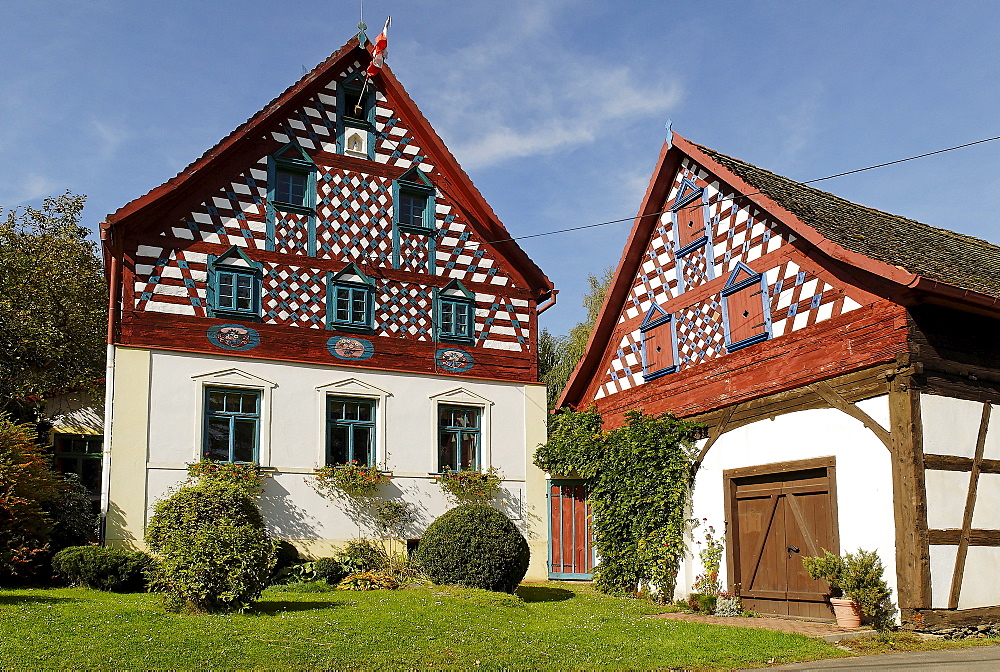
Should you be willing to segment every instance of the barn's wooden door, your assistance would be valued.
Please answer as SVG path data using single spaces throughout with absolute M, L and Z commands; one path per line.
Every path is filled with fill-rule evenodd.
M 593 577 L 594 555 L 591 540 L 590 512 L 585 484 L 578 480 L 550 480 L 548 494 L 549 516 L 549 579 L 578 579 L 589 580 Z
M 802 566 L 801 557 L 821 554 L 823 548 L 839 553 L 834 483 L 833 459 L 825 459 L 762 466 L 725 472 L 729 497 L 730 583 L 739 585 L 745 606 L 761 613 L 826 618 L 833 616 L 826 601 L 828 587 L 825 582 L 811 579 Z

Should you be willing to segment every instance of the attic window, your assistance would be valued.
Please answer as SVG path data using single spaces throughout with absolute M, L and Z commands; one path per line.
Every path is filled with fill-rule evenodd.
M 286 204 L 302 207 L 307 207 L 306 197 L 308 181 L 308 177 L 305 173 L 293 171 L 279 167 L 276 172 L 275 201 Z
M 362 90 L 350 87 L 344 88 L 344 109 L 343 113 L 346 118 L 362 121 L 367 121 L 367 102 L 368 94 L 362 95 Z
M 708 233 L 706 211 L 704 200 L 704 188 L 697 188 L 690 180 L 685 180 L 671 209 L 674 227 L 676 234 L 677 256 L 682 256 L 700 247 L 708 241 Z
M 647 382 L 678 370 L 675 326 L 671 315 L 662 310 L 659 306 L 654 305 L 647 313 L 640 328 L 642 335 L 643 379 Z
M 722 292 L 726 345 L 727 351 L 731 352 L 770 338 L 770 308 L 768 294 L 763 275 L 755 272 L 743 263 L 739 263 L 730 276 Z

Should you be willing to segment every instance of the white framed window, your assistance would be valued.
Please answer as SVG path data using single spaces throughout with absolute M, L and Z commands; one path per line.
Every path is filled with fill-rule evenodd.
M 357 460 L 360 464 L 389 470 L 389 453 L 386 447 L 386 429 L 391 393 L 356 378 L 346 378 L 317 387 L 317 440 L 316 465 L 335 465 Z
M 278 384 L 233 368 L 192 376 L 193 392 L 197 401 L 196 416 L 192 420 L 194 434 L 192 462 L 207 457 L 220 461 L 255 462 L 262 466 L 270 466 L 270 436 L 272 391 Z
M 453 470 L 464 469 L 481 469 L 492 466 L 491 435 L 491 412 L 494 402 L 467 389 L 459 387 L 431 396 L 431 421 L 435 431 L 435 444 L 433 454 L 432 473 L 439 473 L 446 467 Z

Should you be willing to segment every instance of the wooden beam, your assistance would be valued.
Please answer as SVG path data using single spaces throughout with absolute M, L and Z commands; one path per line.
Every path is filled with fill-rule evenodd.
M 891 451 L 892 445 L 889 432 L 864 411 L 854 404 L 850 403 L 826 382 L 822 381 L 811 385 L 814 390 L 833 407 L 857 419 L 868 429 L 873 432 L 886 447 Z
M 912 376 L 900 375 L 892 379 L 889 392 L 890 425 L 894 515 L 895 519 L 895 546 L 899 609 L 926 609 L 931 607 L 930 564 L 926 510 L 926 496 L 924 479 L 922 430 L 919 392 L 914 389 Z
M 963 538 L 963 529 L 940 529 L 928 530 L 928 540 L 931 545 L 959 545 Z M 969 533 L 969 546 L 976 546 L 993 547 L 1000 546 L 1000 530 L 992 529 L 971 529 Z
M 926 469 L 966 472 L 971 472 L 976 461 L 974 458 L 952 455 L 924 454 L 924 464 Z M 1000 474 L 1000 460 L 984 459 L 978 460 L 979 466 L 979 470 L 981 474 Z
M 710 430 L 708 440 L 693 463 L 693 467 L 696 471 L 700 466 L 710 449 L 714 444 L 727 430 L 729 424 L 733 416 L 740 404 L 735 404 L 726 409 L 719 423 Z
M 932 609 L 901 609 L 901 616 L 904 623 L 910 626 L 931 629 L 1000 622 L 1000 605 L 960 610 Z
M 968 548 L 970 542 L 972 527 L 972 522 L 977 495 L 978 482 L 980 473 L 980 465 L 983 457 L 991 410 L 990 404 L 984 404 L 981 419 L 965 507 L 963 521 L 962 533 L 959 543 L 951 585 L 948 605 L 950 609 L 957 609 L 963 580 Z

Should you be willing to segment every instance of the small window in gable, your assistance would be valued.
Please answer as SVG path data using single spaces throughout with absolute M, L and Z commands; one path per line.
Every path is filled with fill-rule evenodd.
M 369 332 L 373 329 L 374 308 L 373 304 L 374 282 L 351 263 L 338 273 L 328 273 L 327 280 L 328 285 L 327 302 L 327 329 Z
M 474 338 L 475 316 L 475 295 L 470 292 L 457 280 L 453 280 L 437 293 L 437 326 L 439 339 L 445 341 L 471 343 Z
M 435 189 L 429 178 L 415 166 L 407 171 L 395 181 L 393 187 L 394 223 L 408 229 L 431 230 L 435 228 L 434 212 L 435 198 Z
M 250 320 L 260 320 L 261 286 L 262 266 L 251 260 L 242 249 L 234 246 L 218 257 L 211 255 L 208 259 L 208 311 L 210 317 Z
M 356 121 L 360 121 L 364 123 L 368 122 L 369 98 L 371 92 L 370 88 L 347 85 L 344 88 L 344 117 Z
M 769 301 L 763 274 L 756 273 L 743 263 L 739 263 L 729 277 L 722 291 L 723 312 L 727 352 L 731 352 L 768 339 L 771 331 Z
M 643 377 L 646 382 L 678 370 L 675 326 L 671 315 L 662 310 L 659 306 L 653 305 L 647 313 L 640 328 L 642 335 Z
M 363 76 L 364 71 L 357 71 L 340 84 L 338 88 L 338 138 L 339 150 L 346 155 L 362 159 L 373 159 L 374 106 L 375 93 L 371 82 L 366 82 Z
M 671 210 L 676 240 L 676 256 L 682 256 L 700 247 L 708 241 L 706 206 L 704 202 L 704 189 L 698 188 L 689 180 L 685 179 L 682 184 Z
M 308 214 L 313 212 L 316 198 L 315 165 L 302 148 L 295 143 L 289 143 L 283 147 L 269 159 L 269 188 L 268 199 L 273 208 Z

